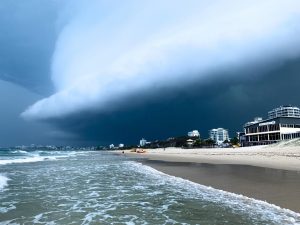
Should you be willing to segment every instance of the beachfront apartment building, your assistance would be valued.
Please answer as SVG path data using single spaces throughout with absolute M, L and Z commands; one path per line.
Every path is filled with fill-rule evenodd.
M 146 145 L 147 144 L 147 140 L 146 140 L 143 138 L 142 138 L 139 143 L 141 144 L 139 144 L 141 148 L 142 147 Z
M 194 130 L 189 132 L 188 131 L 188 136 L 191 137 L 200 137 L 200 134 L 198 130 Z
M 261 119 L 255 119 L 254 121 L 246 123 L 244 126 L 244 135 L 242 143 L 241 142 L 242 146 L 263 145 L 275 143 L 282 140 L 287 140 L 296 138 L 300 138 L 300 109 L 297 107 L 288 105 L 290 106 L 281 106 L 272 110 L 268 112 L 268 119 L 263 120 Z
M 228 130 L 227 130 L 223 128 L 215 128 L 217 129 L 212 129 L 209 131 L 209 135 L 210 139 L 214 140 L 218 145 L 223 143 L 226 139 L 228 142 L 229 138 Z
M 280 117 L 291 117 L 300 118 L 300 110 L 299 108 L 294 106 L 289 105 L 287 106 L 281 106 L 272 110 L 268 112 L 268 118 L 270 119 Z

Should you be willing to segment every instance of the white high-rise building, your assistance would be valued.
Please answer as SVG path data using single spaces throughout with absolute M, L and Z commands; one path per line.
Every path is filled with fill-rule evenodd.
M 218 128 L 216 129 L 212 129 L 209 131 L 209 135 L 210 139 L 214 140 L 217 144 L 222 144 L 225 140 L 229 140 L 228 130 L 222 128 Z
M 147 143 L 147 142 L 143 137 L 140 141 L 140 146 L 142 147 L 146 145 Z
M 200 137 L 200 134 L 198 130 L 194 130 L 189 132 L 188 131 L 188 136 L 191 137 Z
M 268 112 L 268 118 L 271 119 L 279 117 L 289 117 L 300 118 L 300 110 L 299 108 L 294 106 L 289 105 L 287 106 L 281 106 L 272 110 Z

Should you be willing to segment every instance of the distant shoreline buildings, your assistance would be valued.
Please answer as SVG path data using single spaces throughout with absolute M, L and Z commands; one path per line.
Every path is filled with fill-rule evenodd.
M 247 122 L 244 126 L 244 133 L 240 134 L 240 142 L 242 146 L 265 145 L 275 143 L 282 140 L 288 140 L 296 138 L 300 138 L 300 108 L 293 106 L 290 105 L 286 106 L 281 106 L 272 110 L 268 112 L 268 119 L 263 120 L 262 118 L 258 117 L 253 120 L 255 121 Z
M 142 147 L 146 145 L 147 141 L 143 138 L 142 138 L 139 143 L 140 146 Z
M 228 130 L 223 128 L 217 128 L 209 130 L 209 135 L 208 139 L 200 139 L 200 132 L 196 130 L 189 131 L 186 136 L 174 137 L 159 141 L 159 140 L 152 142 L 147 142 L 143 137 L 139 143 L 139 147 L 148 147 L 152 148 L 163 147 L 199 147 L 208 146 L 210 147 L 215 146 L 226 147 L 239 145 L 243 147 L 243 146 L 266 145 L 278 142 L 282 140 L 288 140 L 296 138 L 300 138 L 300 109 L 297 107 L 289 105 L 285 106 L 281 106 L 268 112 L 268 118 L 264 119 L 261 117 L 255 117 L 253 121 L 248 122 L 243 126 L 244 132 L 238 132 L 236 137 L 230 140 Z
M 200 134 L 198 130 L 195 130 L 188 132 L 188 136 L 191 137 L 199 137 L 200 139 Z
M 209 138 L 214 141 L 215 141 L 216 144 L 219 145 L 223 144 L 225 141 L 229 141 L 229 137 L 228 130 L 227 130 L 223 128 L 217 128 L 215 129 L 211 129 L 209 132 Z

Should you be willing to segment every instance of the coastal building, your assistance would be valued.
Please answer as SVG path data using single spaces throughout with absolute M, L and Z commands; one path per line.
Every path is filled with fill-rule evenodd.
M 200 134 L 198 130 L 194 130 L 189 132 L 188 131 L 188 136 L 191 137 L 200 137 Z
M 229 139 L 228 130 L 227 130 L 223 128 L 215 128 L 217 129 L 212 129 L 209 131 L 209 135 L 210 139 L 214 140 L 216 143 L 217 144 L 221 144 L 226 140 L 228 141 Z
M 245 133 L 243 132 L 237 132 L 237 136 L 238 140 L 241 145 L 242 147 L 243 145 L 243 144 L 246 140 Z
M 140 141 L 140 146 L 142 147 L 146 145 L 147 143 L 147 142 L 143 137 Z
M 294 106 L 289 105 L 287 106 L 281 106 L 272 110 L 268 112 L 268 118 L 270 119 L 278 117 L 294 117 L 299 118 L 300 116 L 300 110 L 299 108 Z
M 110 145 L 109 146 L 110 149 L 114 149 L 114 144 L 112 144 Z
M 120 143 L 119 146 L 119 148 L 124 148 L 124 144 Z
M 244 136 L 241 138 L 243 139 L 242 146 L 263 145 L 275 143 L 282 140 L 287 140 L 296 138 L 300 138 L 300 109 L 297 107 L 288 105 L 290 106 L 281 106 L 272 110 L 268 112 L 268 119 L 262 120 L 255 120 L 251 122 L 247 122 L 244 126 Z
M 262 121 L 263 121 L 262 117 L 255 117 L 253 121 L 247 122 L 246 125 L 250 125 L 258 123 Z
M 190 139 L 189 139 L 186 141 L 187 143 L 188 148 L 191 148 L 193 146 L 194 142 L 194 140 Z

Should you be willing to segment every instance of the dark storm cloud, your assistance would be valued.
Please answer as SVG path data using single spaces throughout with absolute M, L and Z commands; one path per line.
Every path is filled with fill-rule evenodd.
M 209 128 L 222 127 L 230 129 L 231 133 L 241 130 L 243 123 L 258 115 L 265 115 L 269 109 L 282 104 L 298 104 L 299 94 L 297 90 L 300 52 L 299 35 L 300 2 L 296 0 L 236 1 L 160 0 L 145 1 L 131 0 L 127 1 L 75 0 L 58 1 L 20 0 L 5 0 L 0 2 L 0 79 L 15 83 L 44 95 L 38 99 L 19 90 L 16 85 L 6 83 L 11 89 L 2 89 L 3 93 L 1 99 L 4 109 L 1 120 L 5 122 L 4 129 L 0 130 L 5 138 L 4 131 L 8 126 L 11 135 L 16 131 L 27 132 L 24 123 L 31 124 L 28 120 L 40 120 L 56 127 L 47 131 L 47 136 L 42 133 L 43 127 L 34 128 L 33 135 L 16 133 L 19 141 L 40 140 L 51 140 L 60 138 L 74 144 L 106 144 L 113 142 L 136 143 L 139 138 L 144 137 L 150 140 L 182 135 L 193 129 L 199 129 L 205 138 Z M 27 119 L 21 123 L 16 114 L 21 112 L 20 105 L 25 110 L 21 115 Z M 13 93 L 22 96 L 5 98 L 6 93 Z M 69 22 L 60 23 L 62 18 Z M 14 127 L 9 127 L 10 122 L 14 123 Z
M 0 113 L 0 147 L 12 146 L 19 145 L 40 144 L 54 144 L 65 143 L 66 140 L 57 139 L 58 136 L 55 134 L 56 130 L 52 128 L 49 124 L 38 123 L 34 122 L 27 122 L 22 119 L 19 115 L 23 108 L 27 105 L 41 98 L 41 96 L 29 91 L 26 89 L 12 83 L 0 80 L 0 104 L 1 108 Z M 59 135 L 63 137 L 65 135 Z M 62 134 L 66 134 L 65 132 Z
M 125 103 L 128 105 L 121 110 L 107 113 L 99 112 L 83 112 L 60 120 L 52 121 L 60 127 L 60 128 L 69 132 L 75 132 L 83 140 L 87 143 L 96 144 L 104 144 L 124 142 L 137 144 L 139 139 L 144 137 L 148 140 L 152 140 L 184 135 L 190 130 L 195 129 L 199 129 L 203 138 L 208 137 L 208 130 L 212 128 L 223 127 L 229 129 L 232 136 L 238 131 L 242 131 L 243 124 L 251 120 L 256 116 L 261 116 L 266 118 L 268 110 L 280 105 L 289 104 L 300 105 L 300 93 L 299 89 L 300 79 L 300 59 L 282 62 L 280 66 L 275 69 L 265 69 L 266 73 L 260 74 L 255 70 L 242 71 L 244 70 L 235 71 L 234 73 L 248 73 L 247 79 L 246 77 L 227 72 L 227 79 L 213 79 L 203 84 L 203 82 L 197 82 L 187 87 L 180 87 L 169 89 L 161 89 L 153 90 L 151 98 L 144 98 L 140 95 L 132 96 L 130 100 Z
M 0 5 L 0 79 L 16 83 L 36 92 L 48 94 L 53 90 L 50 78 L 50 71 L 51 59 L 57 34 L 55 22 L 56 23 L 58 11 L 58 5 L 57 1 L 50 1 L 28 0 L 24 1 L 16 0 L 1 0 Z
M 258 1 L 247 0 L 239 2 L 233 0 L 201 1 L 160 0 L 145 1 L 131 0 L 124 2 L 91 0 L 70 2 L 73 7 L 72 17 L 59 34 L 54 51 L 51 76 L 55 87 L 54 94 L 37 102 L 26 109 L 22 115 L 26 119 L 38 120 L 43 119 L 53 119 L 70 115 L 86 110 L 102 109 L 103 113 L 113 105 L 120 106 L 119 102 L 125 101 L 133 95 L 142 95 L 153 90 L 153 86 L 171 88 L 178 85 L 188 86 L 194 82 L 216 79 L 218 74 L 224 79 L 228 79 L 223 71 L 231 71 L 237 68 L 265 67 L 270 62 L 277 64 L 283 60 L 292 59 L 300 55 L 300 41 L 298 37 L 300 33 L 300 4 L 298 0 Z M 239 76 L 247 77 L 247 73 L 243 73 Z

